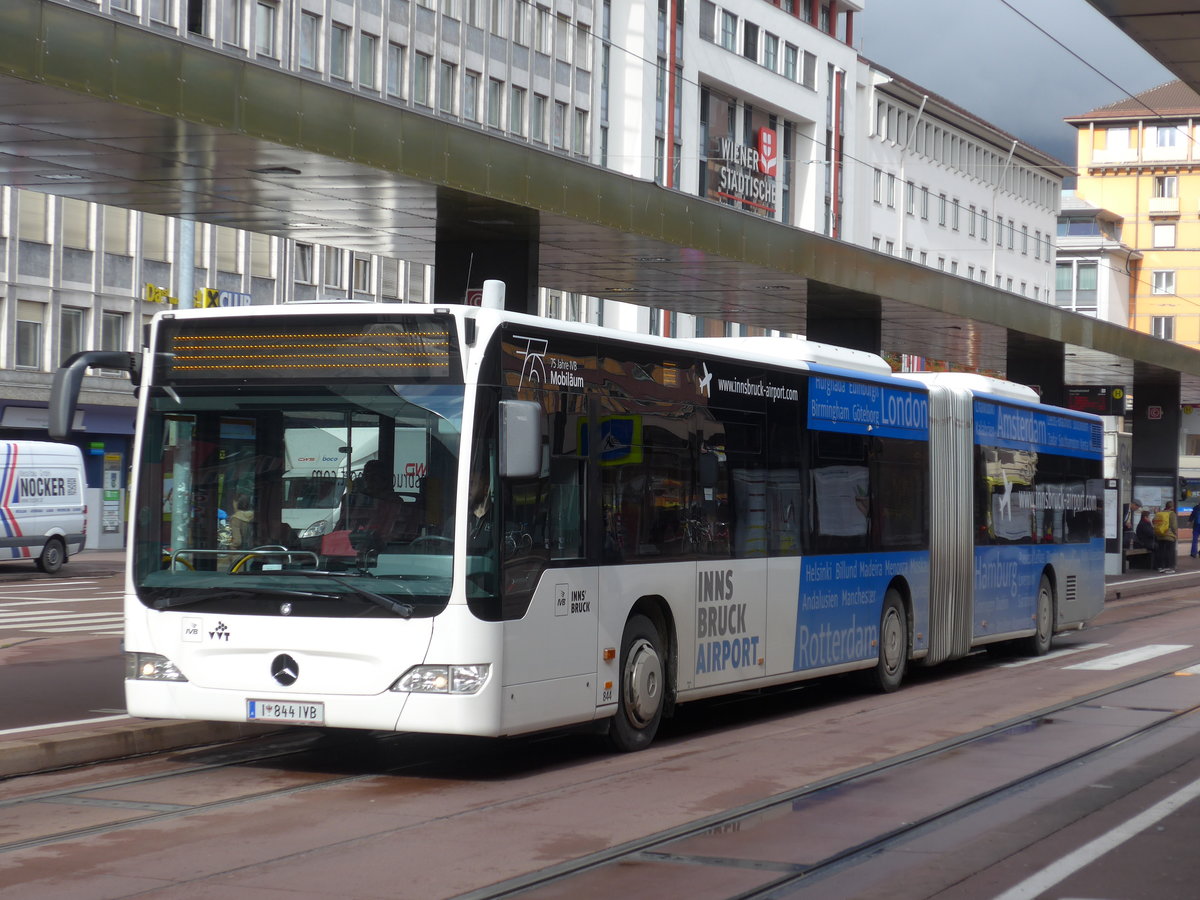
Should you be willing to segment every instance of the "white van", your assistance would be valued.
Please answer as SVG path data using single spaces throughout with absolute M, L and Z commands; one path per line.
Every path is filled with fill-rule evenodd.
M 83 549 L 86 537 L 86 505 L 84 499 L 86 480 L 81 452 L 78 447 L 67 444 L 18 440 L 0 442 L 0 561 L 35 560 L 38 568 L 47 573 L 58 572 L 69 557 Z

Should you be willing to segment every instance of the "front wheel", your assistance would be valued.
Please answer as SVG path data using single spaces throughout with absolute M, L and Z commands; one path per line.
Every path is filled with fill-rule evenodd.
M 885 693 L 896 691 L 900 686 L 906 672 L 909 653 L 909 632 L 906 609 L 899 592 L 891 587 L 885 595 L 879 630 L 879 656 L 875 667 L 867 671 L 868 683 L 872 689 Z
M 618 751 L 629 752 L 643 749 L 652 743 L 663 714 L 666 683 L 660 635 L 649 619 L 640 615 L 634 615 L 626 622 L 622 638 L 620 661 L 618 710 L 610 721 L 608 736 L 611 743 Z
M 1041 575 L 1037 598 L 1035 616 L 1036 632 L 1021 642 L 1020 648 L 1027 656 L 1038 656 L 1044 655 L 1050 650 L 1053 634 L 1054 608 L 1054 598 L 1050 580 L 1046 575 Z
M 64 543 L 58 538 L 50 538 L 46 543 L 41 554 L 36 561 L 37 566 L 43 573 L 54 574 L 61 570 L 66 561 L 66 552 Z

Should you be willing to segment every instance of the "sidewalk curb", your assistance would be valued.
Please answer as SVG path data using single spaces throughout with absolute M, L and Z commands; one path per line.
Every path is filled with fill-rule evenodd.
M 41 736 L 5 742 L 0 753 L 0 779 L 36 774 L 55 770 L 165 751 L 189 748 L 238 740 L 270 733 L 276 729 L 258 725 L 182 720 L 155 721 L 149 720 L 132 720 L 85 730 L 63 730 Z

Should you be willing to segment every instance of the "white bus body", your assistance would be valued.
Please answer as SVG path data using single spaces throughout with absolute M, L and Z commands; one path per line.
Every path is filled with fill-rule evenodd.
M 74 445 L 32 441 L 0 441 L 0 561 L 34 560 L 41 570 L 50 573 L 59 571 L 68 558 L 83 549 L 86 538 L 86 504 L 84 498 L 86 483 L 81 452 Z
M 182 311 L 156 316 L 140 373 L 132 551 L 126 604 L 127 704 L 132 715 L 500 736 L 596 721 L 622 750 L 644 747 L 677 702 L 859 669 L 881 690 L 896 690 L 910 661 L 931 664 L 1000 642 L 1044 653 L 1054 631 L 1083 624 L 1099 612 L 1103 596 L 1101 451 L 1096 418 L 1037 404 L 1019 390 L 985 378 L 939 386 L 894 376 L 880 357 L 799 341 L 669 341 L 488 309 L 316 304 L 275 309 Z M 322 502 L 320 525 L 280 539 L 273 523 L 302 525 L 283 485 L 318 454 L 362 477 Z M 259 548 L 233 553 L 218 541 L 218 513 L 236 494 L 251 498 Z M 366 469 L 379 467 L 384 488 L 373 490 Z M 305 452 L 295 435 L 322 434 Z M 185 484 L 188 503 L 163 498 Z

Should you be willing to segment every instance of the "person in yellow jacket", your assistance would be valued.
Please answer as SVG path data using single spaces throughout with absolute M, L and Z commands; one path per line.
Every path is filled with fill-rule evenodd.
M 1155 555 L 1155 565 L 1160 573 L 1169 574 L 1174 572 L 1178 523 L 1173 501 L 1167 501 L 1163 508 L 1154 514 L 1154 526 L 1157 543 Z

